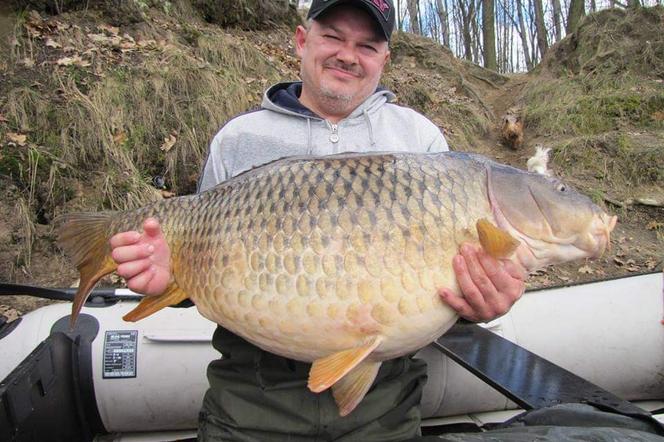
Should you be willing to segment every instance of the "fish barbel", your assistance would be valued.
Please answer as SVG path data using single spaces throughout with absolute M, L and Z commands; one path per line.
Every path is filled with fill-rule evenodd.
M 117 267 L 110 254 L 109 238 L 120 231 L 139 230 L 146 217 L 157 218 L 170 248 L 173 281 L 164 295 L 147 297 L 124 319 L 134 321 L 190 297 L 202 315 L 264 349 L 289 358 L 313 363 L 308 386 L 316 393 L 331 388 L 341 415 L 349 414 L 367 393 L 383 361 L 416 351 L 444 333 L 457 319 L 456 313 L 441 301 L 436 289 L 446 287 L 460 294 L 451 263 L 461 242 L 479 242 L 492 256 L 517 260 L 528 270 L 573 259 L 599 256 L 605 249 L 616 221 L 585 197 L 555 179 L 498 164 L 478 155 L 447 152 L 431 154 L 388 153 L 380 154 L 344 154 L 327 157 L 293 157 L 272 162 L 239 175 L 203 193 L 164 200 L 133 211 L 69 215 L 59 230 L 59 243 L 80 270 L 81 281 L 72 310 L 72 325 L 94 284 Z

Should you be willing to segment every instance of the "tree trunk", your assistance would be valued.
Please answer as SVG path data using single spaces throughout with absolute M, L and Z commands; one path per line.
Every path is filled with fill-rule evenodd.
M 497 70 L 495 40 L 495 11 L 494 0 L 482 0 L 482 24 L 483 46 L 484 67 L 493 70 Z
M 575 31 L 580 21 L 585 15 L 585 0 L 571 0 L 570 3 L 568 16 L 567 23 L 566 33 L 569 34 Z
M 519 31 L 520 38 L 522 42 L 524 56 L 527 70 L 531 70 L 533 67 L 532 61 L 530 55 L 530 48 L 526 31 L 525 23 L 523 15 L 523 6 L 521 0 L 516 0 L 516 5 L 518 17 Z
M 400 0 L 396 0 L 396 29 L 400 31 L 403 30 L 402 27 L 402 23 L 403 19 L 401 15 L 401 2 Z
M 443 45 L 449 48 L 450 35 L 449 34 L 449 22 L 447 9 L 443 3 L 443 0 L 436 0 L 436 5 L 438 17 L 439 17 L 442 34 L 442 41 Z
M 409 15 L 410 21 L 410 31 L 415 34 L 421 35 L 421 30 L 419 21 L 418 6 L 418 0 L 407 0 L 407 7 Z
M 639 0 L 627 0 L 628 9 L 629 8 L 637 8 L 642 6 L 641 1 Z
M 458 0 L 458 3 L 461 15 L 462 24 L 462 30 L 461 28 L 464 51 L 464 58 L 469 61 L 472 61 L 472 54 L 471 21 L 471 12 L 474 6 L 474 0 L 471 0 L 468 8 L 467 9 L 464 0 Z
M 543 9 L 542 0 L 533 0 L 534 5 L 535 16 L 535 20 L 537 39 L 537 44 L 539 49 L 540 55 L 540 59 L 543 58 L 548 48 L 547 33 Z
M 561 5 L 560 0 L 552 0 L 553 18 L 554 27 L 555 41 L 556 42 L 560 41 L 562 38 L 561 15 Z
M 473 55 L 472 60 L 474 64 L 480 64 L 481 44 L 481 38 L 479 29 L 479 25 L 476 12 L 479 8 L 482 0 L 478 0 L 475 4 L 475 0 L 471 0 L 472 5 L 470 16 L 470 21 L 472 32 L 471 39 L 473 51 Z

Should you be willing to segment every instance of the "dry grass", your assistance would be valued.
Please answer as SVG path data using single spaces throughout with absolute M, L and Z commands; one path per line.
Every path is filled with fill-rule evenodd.
M 17 17 L 13 33 L 2 50 L 9 55 L 3 71 L 11 80 L 0 87 L 0 112 L 8 121 L 0 126 L 0 172 L 23 195 L 16 207 L 24 230 L 15 246 L 22 249 L 19 266 L 30 266 L 37 224 L 49 224 L 61 211 L 82 210 L 122 210 L 140 206 L 162 196 L 152 185 L 153 176 L 163 176 L 168 190 L 180 194 L 193 192 L 212 136 L 230 117 L 261 103 L 260 91 L 269 83 L 278 81 L 288 69 L 277 60 L 271 59 L 239 35 L 232 35 L 214 26 L 189 20 L 187 30 L 176 19 L 149 10 L 153 14 L 139 27 L 122 29 L 137 41 L 150 39 L 150 43 L 125 53 L 92 41 L 90 35 L 102 33 L 93 23 L 104 22 L 97 17 L 86 26 L 85 12 L 71 12 L 80 15 L 77 26 L 62 27 L 57 16 L 43 24 L 41 36 L 30 35 L 25 25 L 32 19 L 27 14 Z M 90 66 L 57 66 L 55 60 L 78 53 Z M 26 145 L 5 145 L 9 132 L 27 135 Z M 47 38 L 61 45 L 57 48 L 45 47 Z

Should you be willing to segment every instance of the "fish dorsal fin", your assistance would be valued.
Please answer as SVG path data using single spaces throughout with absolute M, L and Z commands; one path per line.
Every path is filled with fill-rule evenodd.
M 134 322 L 144 318 L 166 307 L 177 304 L 188 298 L 188 296 L 176 283 L 172 283 L 162 295 L 156 296 L 146 296 L 140 301 L 138 306 L 122 317 L 126 321 Z
M 339 410 L 340 416 L 347 416 L 360 403 L 368 391 L 376 377 L 382 362 L 375 362 L 363 361 L 332 386 L 332 393 Z
M 521 243 L 513 237 L 506 231 L 497 227 L 485 218 L 482 218 L 476 222 L 476 227 L 481 245 L 488 254 L 497 259 L 506 258 L 510 256 L 517 248 Z
M 347 374 L 360 363 L 374 350 L 379 346 L 383 339 L 381 336 L 376 336 L 368 343 L 362 346 L 338 352 L 323 358 L 318 359 L 313 362 L 309 375 L 308 387 L 312 392 L 319 393 L 329 388 Z

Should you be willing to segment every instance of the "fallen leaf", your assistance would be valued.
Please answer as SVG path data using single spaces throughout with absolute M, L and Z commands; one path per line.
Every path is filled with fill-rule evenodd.
M 113 35 L 118 35 L 119 33 L 119 28 L 105 24 L 102 24 L 98 26 L 98 29 L 105 31 Z
M 54 24 L 58 31 L 66 30 L 70 28 L 70 24 L 58 21 L 55 21 Z
M 161 194 L 164 199 L 175 197 L 177 195 L 173 192 L 168 191 L 164 190 L 161 190 Z
M 664 206 L 664 203 L 659 201 L 654 198 L 650 197 L 640 197 L 635 199 L 636 202 L 643 205 L 649 206 L 660 207 Z
M 0 121 L 1 123 L 8 122 L 8 120 L 1 112 L 0 114 Z
M 53 48 L 57 48 L 56 49 L 61 47 L 61 45 L 51 38 L 48 38 L 45 43 L 45 46 Z
M 162 151 L 166 152 L 170 151 L 172 147 L 173 147 L 177 140 L 175 136 L 171 133 L 168 137 L 164 138 L 164 143 L 159 147 Z
M 664 222 L 661 222 L 653 220 L 654 221 L 650 221 L 646 226 L 646 229 L 649 230 L 656 230 L 664 228 Z
M 625 264 L 625 262 L 616 256 L 616 257 L 613 258 L 613 260 L 616 264 L 620 266 L 624 266 Z
M 153 46 L 157 46 L 157 44 L 155 40 L 153 39 L 149 39 L 147 40 L 139 40 L 137 43 L 137 44 L 140 48 L 144 48 Z
M 657 261 L 656 261 L 653 259 L 647 259 L 644 264 L 648 270 L 654 270 L 657 265 Z
M 113 141 L 118 145 L 123 145 L 127 138 L 127 134 L 123 131 L 116 131 L 116 132 L 113 136 Z
M 81 67 L 87 67 L 91 65 L 89 61 L 82 59 L 80 56 L 76 55 L 72 57 L 64 57 L 57 60 L 56 63 L 59 66 L 68 66 L 73 65 Z
M 34 60 L 30 58 L 27 57 L 20 60 L 19 63 L 27 67 L 33 67 L 35 64 Z
M 589 266 L 588 265 L 584 265 L 578 269 L 578 272 L 584 274 L 590 274 L 594 273 L 593 269 Z
M 87 35 L 89 39 L 96 43 L 106 43 L 110 41 L 110 37 L 107 37 L 105 34 L 101 33 L 100 34 L 88 33 Z
M 27 136 L 28 135 L 10 132 L 6 134 L 10 142 L 16 144 L 20 146 L 24 146 L 27 140 Z

